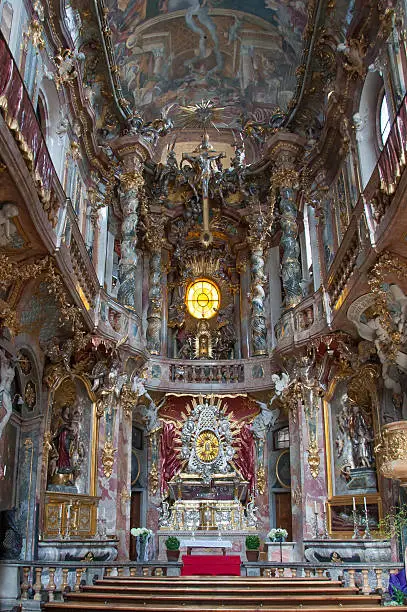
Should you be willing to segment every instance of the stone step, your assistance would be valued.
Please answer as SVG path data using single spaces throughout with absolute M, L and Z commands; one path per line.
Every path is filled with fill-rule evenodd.
M 83 603 L 70 601 L 72 602 L 55 602 L 45 604 L 44 609 L 50 612 L 65 612 L 68 610 L 82 612 L 89 609 L 93 612 L 103 612 L 107 610 L 111 612 L 203 612 L 275 612 L 279 610 L 284 610 L 284 612 L 299 612 L 299 607 L 291 605 L 287 600 L 284 605 L 280 604 L 269 606 L 263 606 L 255 607 L 251 604 L 235 606 L 225 606 L 214 603 L 207 606 L 196 606 L 184 604 L 179 606 L 145 605 L 126 605 L 114 603 L 101 604 L 88 602 L 85 609 Z M 361 612 L 383 612 L 383 608 L 379 605 L 359 605 L 343 603 L 338 609 L 338 605 L 325 605 L 322 603 L 316 608 L 306 604 L 301 606 L 300 610 L 310 610 L 320 612 L 338 612 L 339 609 Z M 397 607 L 398 612 L 407 612 L 407 606 Z
M 231 590 L 230 584 L 221 585 L 215 584 L 211 586 L 195 585 L 181 585 L 177 584 L 154 586 L 148 584 L 127 586 L 129 585 L 105 585 L 85 586 L 81 589 L 83 593 L 93 593 L 116 594 L 120 587 L 120 593 L 131 594 L 166 594 L 170 592 L 173 595 L 191 595 L 192 593 L 213 594 L 219 595 L 223 593 L 228 595 Z M 233 594 L 252 595 L 256 595 L 284 593 L 291 594 L 294 590 L 304 592 L 308 594 L 321 594 L 321 588 L 317 585 L 296 586 L 296 588 L 289 584 L 283 585 L 277 580 L 273 583 L 264 581 L 264 584 L 237 586 L 233 585 Z M 329 584 L 324 587 L 324 593 L 337 594 L 352 594 L 360 592 L 358 588 L 345 588 L 339 584 Z
M 356 607 L 363 605 L 379 605 L 381 601 L 381 595 L 362 595 L 345 592 L 339 595 L 326 593 L 311 594 L 297 593 L 289 593 L 270 595 L 252 595 L 249 591 L 246 595 L 241 594 L 235 595 L 232 590 L 227 594 L 219 596 L 215 593 L 208 594 L 194 593 L 186 595 L 172 595 L 170 588 L 168 593 L 161 595 L 157 595 L 153 593 L 148 594 L 132 595 L 121 592 L 113 594 L 80 592 L 68 593 L 65 600 L 82 602 L 84 609 L 90 602 L 99 603 L 103 605 L 110 603 L 117 604 L 170 605 L 206 605 L 211 602 L 215 605 L 231 605 L 238 606 L 244 604 L 258 607 L 268 605 L 274 606 L 295 605 L 299 606 L 303 605 L 316 606 L 321 603 L 335 605 L 352 605 Z

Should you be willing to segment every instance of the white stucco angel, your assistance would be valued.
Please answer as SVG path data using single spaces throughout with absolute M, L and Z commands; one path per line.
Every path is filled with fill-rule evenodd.
M 263 402 L 256 400 L 256 402 L 260 408 L 260 412 L 253 421 L 252 426 L 252 430 L 255 437 L 259 439 L 265 439 L 267 432 L 269 428 L 273 427 L 278 420 L 280 413 L 280 409 L 278 408 L 271 409 L 271 406 L 276 396 L 275 394 L 268 403 Z
M 12 401 L 10 393 L 11 386 L 15 375 L 15 368 L 12 361 L 7 358 L 4 350 L 0 350 L 0 440 L 4 430 L 12 414 Z
M 280 396 L 281 396 L 283 392 L 289 385 L 289 376 L 287 373 L 283 372 L 282 371 L 281 375 L 275 374 L 271 374 L 271 378 L 275 386 L 275 395 L 279 397 Z
M 145 387 L 145 384 L 147 376 L 147 368 L 145 367 L 139 373 L 135 374 L 134 378 L 132 382 L 132 391 L 137 393 L 139 398 L 144 397 L 148 400 L 149 404 L 154 404 L 153 400 Z

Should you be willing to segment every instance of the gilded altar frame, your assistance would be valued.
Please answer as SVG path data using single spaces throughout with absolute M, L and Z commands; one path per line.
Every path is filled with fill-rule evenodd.
M 49 392 L 47 408 L 46 429 L 44 436 L 42 470 L 41 504 L 42 510 L 40 521 L 42 536 L 44 540 L 48 540 L 63 537 L 73 537 L 77 539 L 87 539 L 95 536 L 97 531 L 97 512 L 99 500 L 97 494 L 97 471 L 98 463 L 97 459 L 99 436 L 99 423 L 100 415 L 97 410 L 96 399 L 87 377 L 74 374 L 72 376 L 66 375 L 59 377 L 52 386 Z M 91 419 L 90 429 L 89 464 L 89 490 L 85 493 L 78 493 L 50 491 L 47 489 L 48 481 L 48 456 L 51 432 L 50 431 L 53 405 L 56 392 L 65 381 L 75 379 L 82 383 L 89 399 Z
M 328 531 L 331 537 L 341 539 L 351 538 L 353 534 L 353 525 L 344 531 L 333 529 L 332 522 L 335 507 L 352 507 L 354 497 L 357 506 L 363 506 L 365 497 L 368 508 L 374 506 L 374 512 L 379 523 L 383 516 L 381 492 L 381 481 L 376 467 L 377 479 L 377 491 L 363 494 L 357 493 L 345 495 L 335 495 L 333 488 L 333 468 L 332 464 L 333 456 L 331 440 L 331 414 L 330 407 L 337 385 L 344 380 L 355 384 L 353 390 L 357 389 L 361 395 L 368 394 L 370 398 L 372 410 L 373 431 L 375 440 L 380 428 L 379 401 L 376 382 L 378 375 L 377 366 L 370 364 L 364 364 L 354 375 L 350 371 L 334 377 L 323 400 L 326 469 L 328 498 L 327 503 L 327 519 Z

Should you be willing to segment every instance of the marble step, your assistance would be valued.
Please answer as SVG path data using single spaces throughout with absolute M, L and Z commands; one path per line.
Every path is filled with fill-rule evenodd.
M 219 605 L 215 603 L 205 606 L 197 606 L 184 604 L 179 606 L 163 606 L 155 604 L 151 605 L 123 605 L 115 603 L 110 603 L 104 604 L 88 602 L 85 609 L 83 603 L 70 601 L 72 602 L 60 602 L 48 603 L 44 605 L 44 610 L 51 612 L 63 612 L 67 610 L 82 612 L 89 609 L 93 612 L 103 612 L 107 610 L 111 612 L 224 612 L 275 612 L 279 610 L 286 612 L 299 612 L 299 607 L 290 605 L 290 602 L 286 601 L 285 605 L 278 604 L 271 606 L 263 606 L 255 607 L 250 604 L 246 605 L 230 606 Z M 376 612 L 383 611 L 383 607 L 379 605 L 366 605 L 366 604 L 355 606 L 352 602 L 350 605 L 344 604 L 340 607 L 337 605 L 328 605 L 321 602 L 318 607 L 306 605 L 301 606 L 300 610 L 311 610 L 317 612 L 338 612 L 339 609 L 361 612 Z M 407 606 L 397 607 L 398 612 L 407 612 Z
M 228 594 L 232 591 L 230 584 L 221 585 L 215 584 L 210 586 L 194 585 L 182 585 L 174 584 L 161 586 L 146 584 L 148 585 L 120 585 L 120 592 L 127 594 L 139 594 L 143 593 L 152 594 L 166 594 L 169 592 L 173 595 L 191 595 L 192 593 L 213 594 L 220 595 L 221 593 Z M 277 579 L 274 583 L 267 583 L 266 581 L 262 584 L 239 586 L 233 585 L 233 594 L 252 595 L 256 595 L 284 593 L 290 594 L 294 590 L 303 592 L 309 594 L 321 594 L 321 587 L 317 585 L 306 585 L 294 588 L 291 584 L 282 585 Z M 118 585 L 100 585 L 82 587 L 82 593 L 98 593 L 111 594 L 115 595 L 117 593 Z M 324 593 L 337 594 L 351 594 L 358 593 L 359 589 L 355 587 L 354 588 L 344 587 L 339 584 L 329 584 L 324 587 Z
M 326 593 L 309 594 L 299 593 L 289 593 L 270 595 L 254 595 L 249 592 L 245 596 L 241 593 L 236 595 L 231 591 L 227 594 L 218 596 L 215 592 L 208 594 L 194 593 L 182 595 L 172 595 L 170 588 L 168 593 L 161 595 L 151 594 L 129 595 L 121 592 L 113 594 L 80 592 L 66 594 L 66 601 L 75 601 L 82 602 L 84 608 L 91 602 L 104 605 L 108 603 L 115 604 L 135 604 L 152 605 L 156 604 L 193 605 L 203 605 L 211 602 L 215 605 L 233 605 L 250 604 L 254 606 L 277 605 L 284 607 L 286 604 L 301 606 L 305 605 L 316 606 L 321 603 L 340 606 L 351 605 L 356 608 L 362 605 L 379 605 L 381 601 L 381 595 L 361 595 L 353 593 L 348 594 L 346 591 L 341 595 Z

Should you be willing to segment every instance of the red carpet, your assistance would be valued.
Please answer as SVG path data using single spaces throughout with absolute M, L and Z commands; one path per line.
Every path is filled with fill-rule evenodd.
M 240 555 L 182 555 L 183 566 L 181 572 L 182 576 L 204 575 L 231 576 L 240 576 L 240 570 L 241 562 Z

